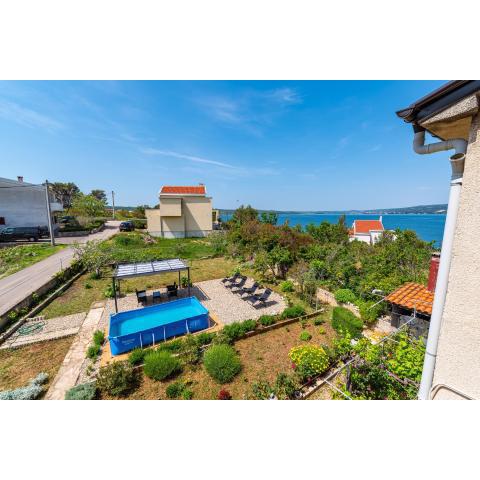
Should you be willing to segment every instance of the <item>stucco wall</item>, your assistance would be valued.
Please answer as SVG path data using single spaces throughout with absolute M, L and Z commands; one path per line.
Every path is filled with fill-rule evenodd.
M 182 200 L 183 204 L 183 212 L 185 216 L 186 226 L 186 232 L 210 232 L 212 229 L 212 209 L 211 198 L 205 197 L 186 197 Z
M 480 229 L 480 114 L 474 118 L 471 126 L 463 180 L 463 184 L 454 241 L 448 287 L 441 328 L 433 385 L 446 384 L 463 392 L 472 397 L 480 399 L 480 247 L 479 243 Z M 459 398 L 446 390 L 439 390 L 436 399 Z
M 147 230 L 151 235 L 156 236 L 161 236 L 160 215 L 160 209 L 145 209 L 145 213 L 147 220 Z

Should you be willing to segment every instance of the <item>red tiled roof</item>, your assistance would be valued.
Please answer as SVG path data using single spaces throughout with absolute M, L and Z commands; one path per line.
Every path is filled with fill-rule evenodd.
M 163 186 L 160 193 L 163 194 L 185 194 L 202 195 L 206 195 L 206 190 L 204 184 L 199 186 Z
M 418 312 L 431 315 L 434 297 L 434 293 L 430 292 L 425 286 L 415 283 L 406 283 L 386 297 L 386 301 L 404 308 L 412 310 L 415 308 Z
M 379 220 L 355 220 L 354 223 L 354 227 L 355 233 L 363 233 L 367 234 L 372 230 L 379 230 L 383 231 L 384 229 L 382 222 Z

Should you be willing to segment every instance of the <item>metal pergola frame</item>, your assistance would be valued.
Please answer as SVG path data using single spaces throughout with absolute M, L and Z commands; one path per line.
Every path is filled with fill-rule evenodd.
M 173 259 L 169 259 L 155 260 L 143 262 L 126 262 L 116 264 L 114 272 L 112 276 L 112 282 L 115 305 L 115 310 L 118 314 L 117 293 L 120 294 L 120 280 L 144 276 L 156 275 L 166 273 L 178 272 L 178 285 L 181 286 L 181 272 L 186 270 L 188 279 L 188 295 L 190 295 L 190 266 L 183 260 L 177 258 Z M 118 282 L 118 290 L 117 287 L 117 280 Z

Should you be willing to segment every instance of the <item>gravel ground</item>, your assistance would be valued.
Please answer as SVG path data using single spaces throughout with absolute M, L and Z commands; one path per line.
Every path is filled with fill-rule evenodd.
M 86 316 L 85 312 L 76 314 L 44 320 L 44 317 L 36 317 L 28 321 L 1 345 L 0 348 L 16 348 L 30 344 L 64 337 L 71 335 L 76 335 Z M 35 327 L 38 326 L 38 330 L 33 331 L 31 335 L 20 335 L 23 328 Z
M 248 319 L 255 319 L 265 314 L 271 315 L 281 313 L 286 307 L 286 303 L 282 296 L 273 291 L 266 306 L 256 309 L 247 301 L 242 300 L 239 295 L 232 293 L 230 289 L 225 288 L 219 279 L 195 283 L 191 290 L 191 295 L 196 296 L 209 311 L 215 314 L 218 320 L 223 324 L 227 324 Z M 139 308 L 135 294 L 129 294 L 117 300 L 119 311 L 122 311 Z M 99 327 L 106 330 L 108 326 L 109 314 L 114 313 L 115 309 L 113 300 L 107 301 L 105 310 L 99 325 Z M 179 297 L 184 297 L 189 294 L 185 288 L 179 291 Z M 151 300 L 152 291 L 147 291 L 148 299 L 148 306 L 152 305 Z M 170 300 L 166 298 L 165 289 L 161 289 L 162 297 L 163 302 Z M 255 281 L 249 278 L 245 286 L 249 286 Z

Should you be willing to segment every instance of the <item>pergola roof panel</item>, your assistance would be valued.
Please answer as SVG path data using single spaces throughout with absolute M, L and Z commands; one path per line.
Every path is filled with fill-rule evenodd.
M 118 265 L 114 273 L 114 278 L 120 279 L 137 276 L 150 275 L 167 272 L 172 272 L 186 270 L 189 268 L 185 261 L 178 259 L 157 260 L 146 262 L 137 262 L 121 264 Z

